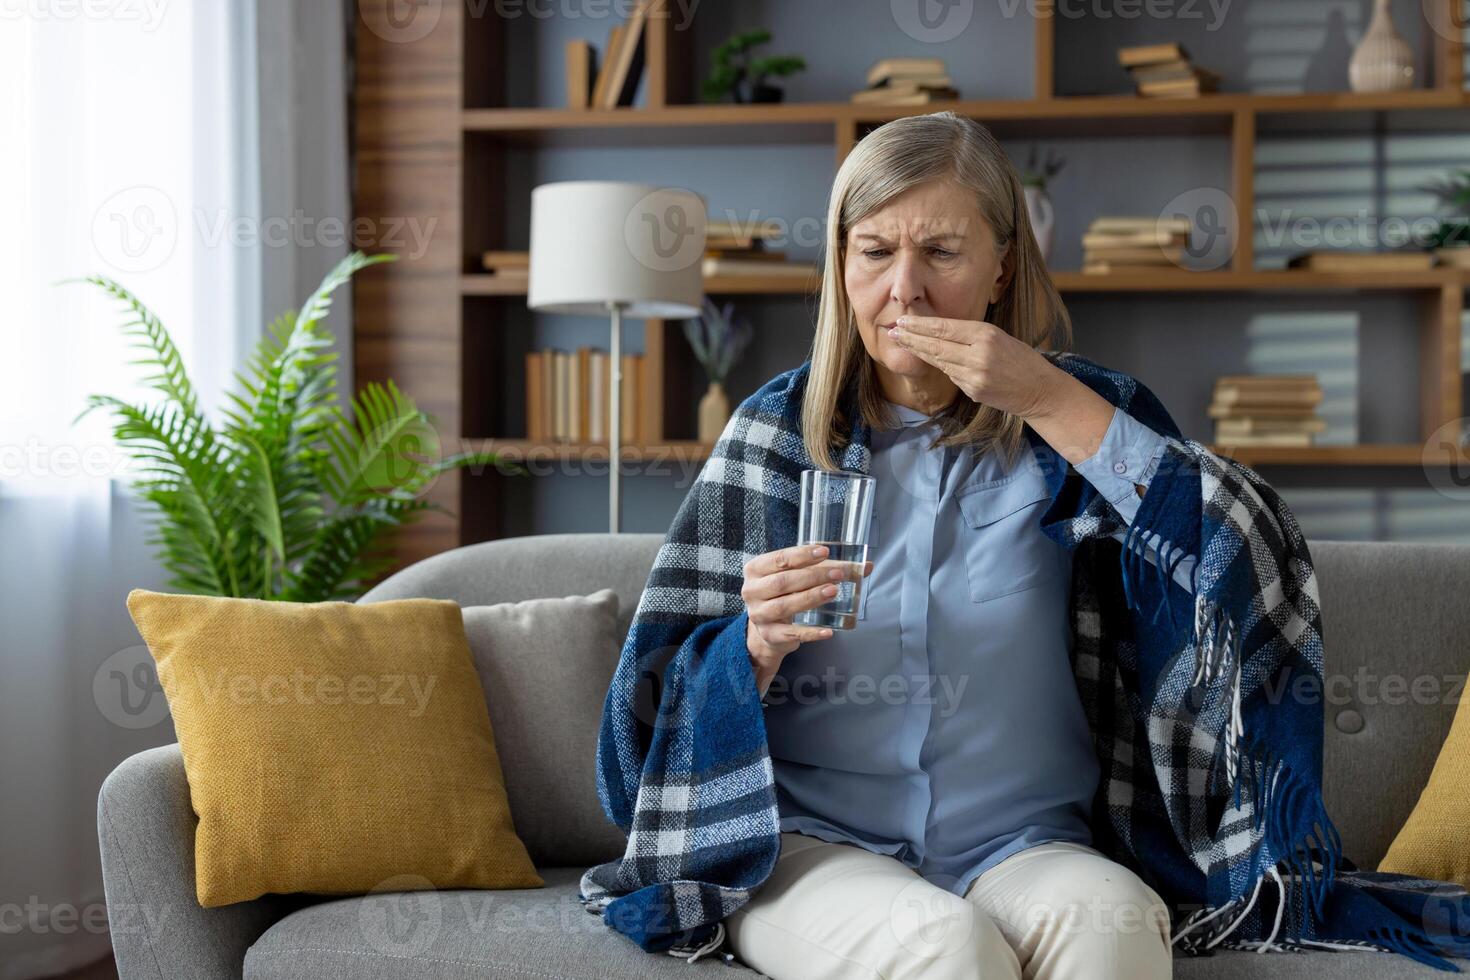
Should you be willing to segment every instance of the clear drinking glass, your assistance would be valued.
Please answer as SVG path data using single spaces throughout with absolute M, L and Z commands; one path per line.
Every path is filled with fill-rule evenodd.
M 838 591 L 832 599 L 814 608 L 797 612 L 793 619 L 794 624 L 846 630 L 855 628 L 864 580 L 862 573 L 867 561 L 876 481 L 874 477 L 853 471 L 808 469 L 801 473 L 798 545 L 822 544 L 828 547 L 828 555 L 821 563 L 821 567 L 846 566 L 850 577 L 837 582 Z

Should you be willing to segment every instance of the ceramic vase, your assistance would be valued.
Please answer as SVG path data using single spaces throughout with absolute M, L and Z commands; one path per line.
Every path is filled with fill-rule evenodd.
M 707 391 L 699 402 L 698 415 L 698 441 L 705 444 L 713 444 L 718 440 L 730 418 L 730 407 L 728 397 L 720 382 L 711 382 Z
M 1411 88 L 1414 83 L 1413 53 L 1409 45 L 1395 28 L 1390 9 L 1391 0 L 1375 0 L 1373 19 L 1351 58 L 1349 69 L 1350 83 L 1353 92 L 1368 93 L 1396 91 Z
M 1054 211 L 1051 200 L 1043 188 L 1028 185 L 1024 190 L 1026 203 L 1035 238 L 1044 260 L 1049 260 L 1054 234 Z

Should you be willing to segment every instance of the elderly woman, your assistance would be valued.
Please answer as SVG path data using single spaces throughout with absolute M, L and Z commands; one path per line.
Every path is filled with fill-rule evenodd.
M 820 309 L 810 360 L 770 380 L 738 407 L 675 516 L 640 598 L 605 704 L 597 756 L 599 801 L 629 838 L 624 857 L 587 869 L 578 892 L 585 908 L 645 949 L 696 958 L 721 950 L 774 978 L 1150 978 L 1170 976 L 1173 949 L 1388 949 L 1439 965 L 1455 943 L 1424 903 L 1435 882 L 1392 883 L 1346 864 L 1321 796 L 1322 702 L 1271 694 L 1322 683 L 1321 609 L 1310 554 L 1289 508 L 1255 472 L 1183 436 L 1162 404 L 1138 381 L 1067 352 L 1071 325 L 1037 251 L 1016 172 L 985 127 L 949 112 L 896 119 L 863 138 L 841 166 L 831 196 Z M 863 570 L 860 621 L 848 632 L 795 624 L 795 614 L 830 600 L 852 568 L 797 540 L 797 497 L 803 469 L 867 471 L 877 478 L 872 560 Z
M 1167 442 L 1041 354 L 1068 345 L 1068 321 L 1034 241 L 1016 174 L 998 143 L 977 123 L 944 113 L 900 120 L 868 135 L 845 164 L 834 189 L 830 273 L 842 286 L 825 290 L 803 407 L 803 437 L 819 466 L 838 468 L 826 446 L 844 439 L 837 401 L 851 382 L 871 433 L 871 473 L 877 478 L 870 567 L 855 631 L 791 625 L 795 613 L 830 601 L 840 572 L 808 548 L 789 547 L 763 554 L 745 568 L 749 658 L 764 698 L 782 832 L 779 863 L 753 900 L 726 921 L 739 958 L 777 980 L 820 977 L 1161 978 L 1172 973 L 1167 909 L 1137 875 L 1092 849 L 1089 817 L 1100 768 L 1070 668 L 1069 552 L 1042 533 L 1038 520 L 1052 493 L 1022 434 L 1028 425 L 1130 518 Z

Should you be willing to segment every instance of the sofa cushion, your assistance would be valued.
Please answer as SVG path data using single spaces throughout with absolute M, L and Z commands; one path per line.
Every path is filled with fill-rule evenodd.
M 135 588 L 128 596 L 128 608 L 154 659 L 178 735 L 194 811 L 200 816 L 195 838 L 197 900 L 208 908 L 244 901 L 269 893 L 361 894 L 398 875 L 416 875 L 425 887 L 518 888 L 539 886 L 541 880 L 514 829 L 487 711 L 457 604 L 420 598 L 367 605 L 339 602 L 303 603 L 156 593 Z
M 736 963 L 727 968 L 717 956 L 690 964 L 670 955 L 646 953 L 581 907 L 576 890 L 583 868 L 540 868 L 545 888 L 521 890 L 378 893 L 359 898 L 335 900 L 294 912 L 268 929 L 245 956 L 244 980 L 566 980 L 635 980 L 688 977 L 757 978 L 763 976 Z M 1446 975 L 1401 956 L 1371 951 L 1260 954 L 1220 949 L 1209 957 L 1174 957 L 1174 978 L 1184 980 L 1426 980 Z
M 488 706 L 515 827 L 536 865 L 593 865 L 622 855 L 627 837 L 603 813 L 596 791 L 595 759 L 603 702 L 620 654 L 619 598 L 612 589 L 602 589 L 586 596 L 535 599 L 463 608 L 465 629 Z
M 1449 735 L 1442 746 L 1429 779 L 1406 823 L 1390 846 L 1377 870 L 1455 882 L 1470 889 L 1470 698 L 1461 697 Z
M 381 893 L 323 903 L 293 913 L 269 928 L 245 955 L 244 977 L 248 980 L 502 980 L 651 980 L 694 976 L 728 978 L 761 976 L 744 968 L 730 969 L 716 956 L 690 964 L 674 956 L 647 953 L 580 906 L 577 887 L 583 868 L 540 868 L 545 888 L 520 890 Z

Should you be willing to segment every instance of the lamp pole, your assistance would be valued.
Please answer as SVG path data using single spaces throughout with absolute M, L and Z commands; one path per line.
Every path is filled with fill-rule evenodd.
M 623 303 L 610 300 L 607 304 L 611 317 L 610 358 L 610 397 L 611 401 L 609 442 L 610 446 L 609 477 L 609 533 L 620 533 L 620 487 L 621 409 L 621 336 Z

